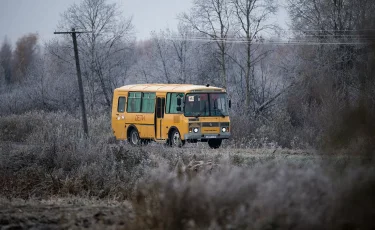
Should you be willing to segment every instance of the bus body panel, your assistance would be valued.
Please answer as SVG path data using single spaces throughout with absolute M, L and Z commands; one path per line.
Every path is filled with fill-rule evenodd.
M 132 125 L 136 127 L 138 131 L 141 138 L 144 138 L 149 139 L 154 138 L 154 132 L 155 134 L 154 127 L 154 113 L 130 113 L 126 112 L 126 126 L 128 127 Z
M 127 138 L 126 133 L 125 127 L 126 107 L 127 92 L 115 91 L 113 97 L 112 116 L 111 123 L 113 132 L 116 138 L 120 140 L 124 140 Z M 125 102 L 124 104 L 123 111 L 119 111 L 119 98 L 121 97 L 125 98 Z

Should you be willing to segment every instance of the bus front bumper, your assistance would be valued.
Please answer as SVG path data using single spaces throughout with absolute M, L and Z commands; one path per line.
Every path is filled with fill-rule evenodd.
M 184 135 L 185 140 L 200 140 L 217 139 L 229 139 L 231 135 L 230 133 L 211 134 L 209 134 L 193 133 L 189 133 Z

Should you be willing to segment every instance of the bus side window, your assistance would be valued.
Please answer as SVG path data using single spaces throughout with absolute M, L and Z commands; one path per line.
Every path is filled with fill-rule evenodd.
M 121 113 L 125 112 L 125 106 L 126 98 L 124 97 L 119 97 L 118 100 L 118 105 L 117 110 L 120 114 Z
M 142 112 L 141 111 L 141 93 L 139 92 L 129 92 L 128 101 L 127 112 L 136 113 Z
M 141 112 L 144 113 L 154 113 L 155 109 L 155 101 L 156 93 L 143 93 L 142 100 L 142 105 Z
M 167 93 L 166 113 L 169 114 L 177 114 L 181 112 L 177 110 L 178 105 L 177 102 L 177 98 L 181 97 L 180 94 L 182 93 Z M 183 100 L 182 98 L 182 102 L 183 104 Z

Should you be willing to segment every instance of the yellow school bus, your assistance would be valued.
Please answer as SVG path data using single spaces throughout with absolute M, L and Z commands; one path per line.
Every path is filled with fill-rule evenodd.
M 112 127 L 114 135 L 117 140 L 126 140 L 133 145 L 143 145 L 153 141 L 167 144 L 171 146 L 182 147 L 186 142 L 195 143 L 198 141 L 207 142 L 211 148 L 219 148 L 223 139 L 230 139 L 230 120 L 229 116 L 230 100 L 228 100 L 226 90 L 221 88 L 204 85 L 178 84 L 137 84 L 133 85 L 127 85 L 114 90 L 112 109 Z

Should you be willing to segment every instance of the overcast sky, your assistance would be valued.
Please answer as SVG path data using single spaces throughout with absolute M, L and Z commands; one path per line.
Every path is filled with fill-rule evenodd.
M 53 33 L 55 30 L 60 19 L 60 14 L 64 12 L 68 7 L 74 3 L 79 3 L 81 0 L 0 0 L 0 44 L 5 36 L 14 44 L 16 40 L 24 34 L 37 32 L 40 36 L 42 43 L 54 37 Z M 117 2 L 126 16 L 133 16 L 133 23 L 135 27 L 137 39 L 146 39 L 150 36 L 150 32 L 168 28 L 175 30 L 178 22 L 176 18 L 177 14 L 184 12 L 188 12 L 191 7 L 191 0 L 110 0 L 113 2 Z M 285 13 L 281 12 L 282 16 Z

